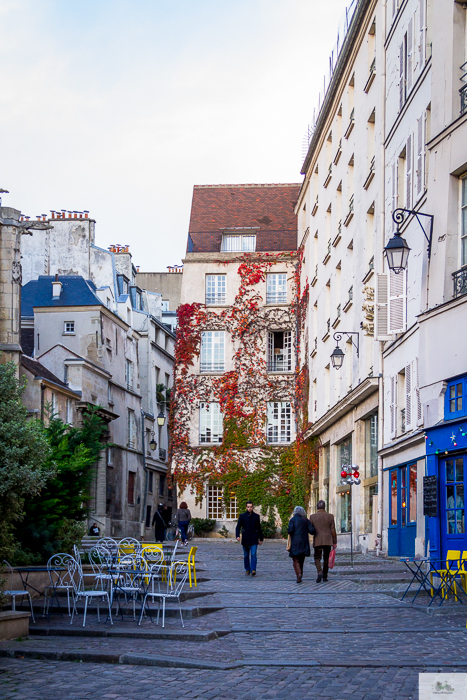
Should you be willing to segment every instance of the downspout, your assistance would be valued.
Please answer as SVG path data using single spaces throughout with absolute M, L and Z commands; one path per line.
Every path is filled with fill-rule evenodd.
M 381 171 L 385 173 L 385 131 L 386 125 L 385 121 L 386 87 L 386 53 L 385 49 L 387 0 L 383 0 L 382 5 L 382 15 L 381 42 L 383 57 L 381 83 L 382 94 L 381 137 L 381 153 L 382 167 Z M 378 387 L 378 403 L 379 407 L 378 416 L 378 450 L 382 449 L 384 432 L 384 363 L 382 343 L 379 341 L 378 345 L 381 360 Z M 376 554 L 378 556 L 382 553 L 383 506 L 383 458 L 378 456 L 378 506 L 377 529 Z M 381 243 L 380 249 L 382 250 L 384 241 L 385 227 L 385 179 L 383 174 L 381 182 L 382 198 L 379 200 L 383 202 L 380 215 L 381 227 L 380 241 Z
M 148 470 L 146 466 L 145 443 L 145 428 L 144 419 L 147 415 L 141 408 L 142 428 L 142 445 L 143 465 L 143 469 L 145 473 L 145 483 L 143 501 L 142 509 L 141 522 L 140 534 L 143 539 L 145 530 L 145 518 L 147 497 L 148 487 Z

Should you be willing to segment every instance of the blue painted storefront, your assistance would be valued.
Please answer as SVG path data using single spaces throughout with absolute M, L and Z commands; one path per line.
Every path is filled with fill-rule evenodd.
M 447 550 L 451 549 L 463 551 L 467 551 L 467 536 L 465 530 L 465 516 L 464 501 L 467 490 L 467 376 L 449 380 L 445 398 L 445 420 L 437 425 L 426 430 L 427 475 L 437 477 L 438 493 L 437 516 L 427 518 L 429 534 L 429 556 L 436 559 L 445 559 Z

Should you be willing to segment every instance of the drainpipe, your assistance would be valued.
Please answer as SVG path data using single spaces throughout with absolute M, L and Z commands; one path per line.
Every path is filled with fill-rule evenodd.
M 143 500 L 141 520 L 141 524 L 140 533 L 141 537 L 144 537 L 145 529 L 146 509 L 148 486 L 148 470 L 146 466 L 145 441 L 145 429 L 144 418 L 148 416 L 141 408 L 142 428 L 142 445 L 143 463 L 143 467 L 145 474 L 145 483 Z

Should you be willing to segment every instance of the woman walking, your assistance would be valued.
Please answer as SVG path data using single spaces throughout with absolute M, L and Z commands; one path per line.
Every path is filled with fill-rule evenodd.
M 296 506 L 288 526 L 288 533 L 291 538 L 289 556 L 292 557 L 294 570 L 297 578 L 297 583 L 301 583 L 303 574 L 303 566 L 305 558 L 310 556 L 310 551 L 309 534 L 312 535 L 315 533 L 315 529 L 307 518 L 306 512 L 304 507 Z
M 187 545 L 187 530 L 191 520 L 191 513 L 187 506 L 186 502 L 182 502 L 179 507 L 177 511 L 177 519 L 179 528 L 181 533 L 182 541 L 182 545 L 185 546 Z

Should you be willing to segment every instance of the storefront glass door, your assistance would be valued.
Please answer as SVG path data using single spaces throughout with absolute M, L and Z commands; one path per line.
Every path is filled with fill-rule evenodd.
M 388 555 L 393 556 L 415 556 L 416 523 L 417 511 L 417 464 L 412 464 L 395 468 L 389 472 L 389 500 Z
M 440 499 L 441 511 L 441 524 L 442 556 L 445 557 L 447 550 L 451 549 L 463 551 L 467 549 L 467 540 L 465 530 L 465 521 L 464 498 L 467 474 L 467 456 L 459 456 L 440 461 L 440 473 L 441 495 Z

